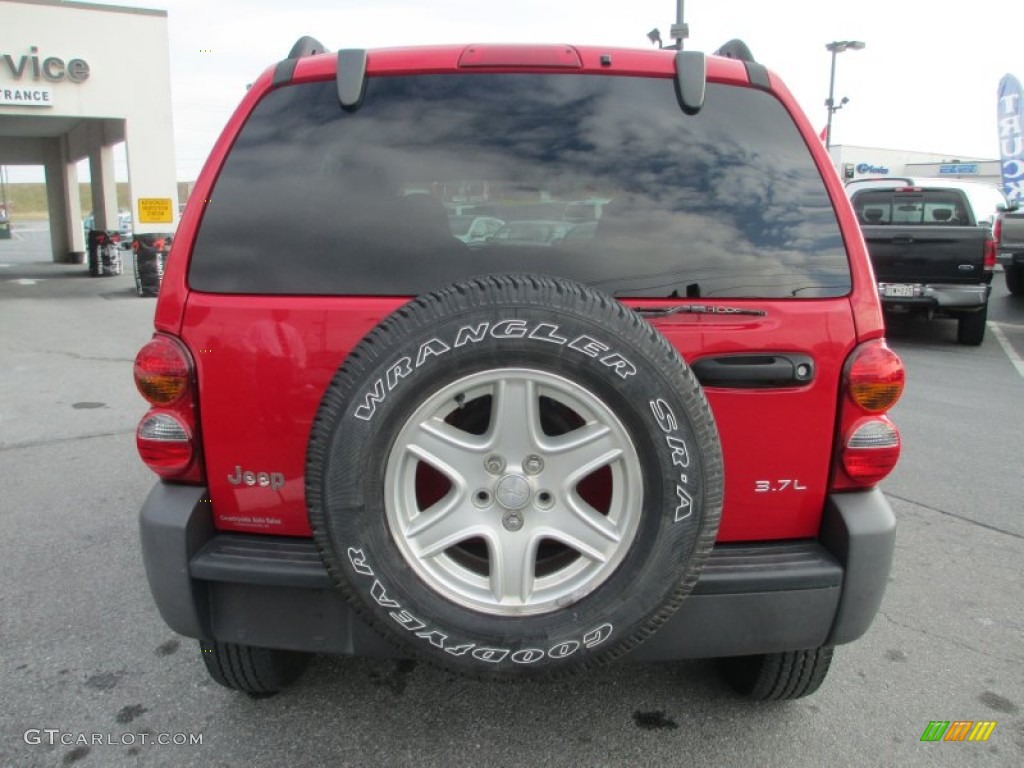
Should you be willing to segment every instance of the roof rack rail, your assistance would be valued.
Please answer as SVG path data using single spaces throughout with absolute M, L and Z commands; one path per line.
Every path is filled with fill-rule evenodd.
M 741 39 L 735 38 L 726 42 L 715 51 L 715 55 L 740 61 L 744 64 L 751 85 L 766 90 L 771 90 L 771 84 L 768 71 L 764 66 L 756 61 L 749 47 Z
M 296 59 L 329 52 L 329 49 L 313 37 L 309 36 L 302 36 L 295 43 L 288 54 L 287 59 Z
M 291 49 L 287 57 L 279 62 L 275 68 L 272 83 L 274 87 L 282 86 L 290 82 L 299 59 L 305 57 L 328 52 L 327 48 L 313 37 L 303 36 L 298 39 Z
M 747 62 L 755 62 L 754 57 L 749 47 L 740 39 L 732 39 L 725 43 L 716 50 L 714 55 L 735 59 Z

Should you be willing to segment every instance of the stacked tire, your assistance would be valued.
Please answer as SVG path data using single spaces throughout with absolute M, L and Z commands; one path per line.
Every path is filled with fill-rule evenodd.
M 141 297 L 154 297 L 158 295 L 162 280 L 167 251 L 170 245 L 171 236 L 158 234 L 136 234 L 133 243 L 134 261 L 134 275 L 137 295 Z
M 90 276 L 97 277 L 117 276 L 123 273 L 123 263 L 120 250 L 120 233 L 116 231 L 90 230 L 88 236 L 88 254 L 87 259 Z

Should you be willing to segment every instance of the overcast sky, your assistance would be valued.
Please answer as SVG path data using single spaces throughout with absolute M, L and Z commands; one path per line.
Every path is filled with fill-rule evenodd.
M 963 2 L 912 0 L 809 1 L 805 0 L 687 0 L 688 48 L 711 52 L 728 39 L 739 37 L 749 45 L 756 59 L 782 76 L 817 129 L 825 126 L 830 60 L 825 44 L 834 40 L 864 40 L 867 48 L 838 55 L 835 96 L 851 100 L 835 117 L 832 143 L 938 152 L 949 158 L 997 158 L 996 95 L 999 79 L 1008 71 L 1024 81 L 1024 5 L 1016 0 Z M 489 0 L 174 0 L 153 2 L 120 3 L 168 10 L 176 156 L 180 180 L 192 180 L 246 87 L 265 67 L 284 57 L 296 38 L 309 33 L 330 48 L 478 42 L 545 42 L 647 47 L 647 31 L 658 26 L 666 43 L 677 12 L 675 0 L 514 0 L 494 3 Z M 120 39 L 112 29 L 110 43 L 125 47 L 125 65 L 130 67 L 134 41 Z

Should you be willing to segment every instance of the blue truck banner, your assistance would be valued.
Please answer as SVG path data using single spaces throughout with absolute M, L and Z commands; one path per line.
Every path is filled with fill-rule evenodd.
M 1024 108 L 1021 83 L 1012 74 L 1006 74 L 1000 81 L 998 95 L 998 124 L 1003 191 L 1010 203 L 1024 204 L 1024 124 Z

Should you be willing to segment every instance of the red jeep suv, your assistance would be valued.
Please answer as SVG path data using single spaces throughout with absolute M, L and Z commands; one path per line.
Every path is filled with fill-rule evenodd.
M 135 362 L 136 385 L 152 406 L 136 430 L 139 453 L 160 478 L 140 512 L 142 548 L 151 591 L 166 623 L 198 641 L 208 670 L 217 683 L 255 695 L 275 692 L 295 679 L 312 653 L 418 657 L 474 677 L 501 678 L 561 675 L 617 661 L 719 657 L 726 681 L 754 699 L 794 698 L 818 689 L 836 646 L 864 634 L 882 599 L 894 550 L 895 518 L 878 485 L 899 458 L 900 436 L 886 414 L 903 391 L 903 365 L 886 346 L 875 279 L 850 205 L 815 133 L 782 82 L 735 40 L 715 54 L 546 45 L 489 45 L 330 52 L 305 37 L 250 87 L 202 170 L 172 246 L 155 314 L 156 331 Z M 454 218 L 492 219 L 523 236 L 458 238 Z

